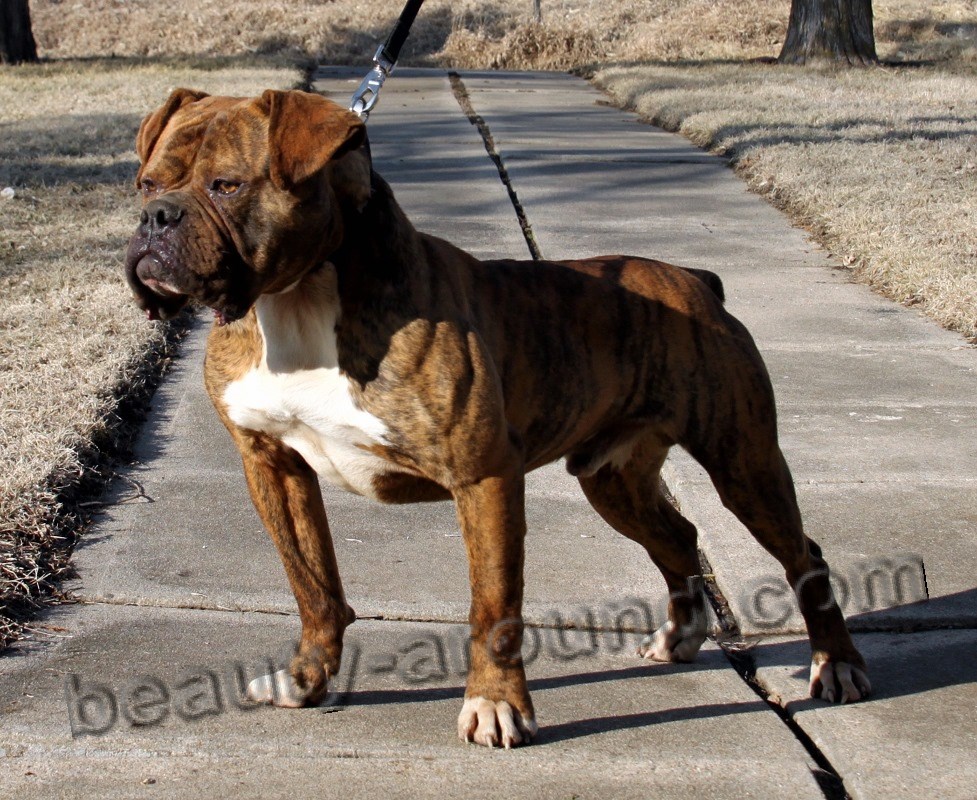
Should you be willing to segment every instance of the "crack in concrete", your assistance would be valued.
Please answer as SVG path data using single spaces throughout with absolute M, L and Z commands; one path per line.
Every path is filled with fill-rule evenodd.
M 745 650 L 720 643 L 727 660 L 745 682 L 767 705 L 778 717 L 805 749 L 816 765 L 818 769 L 811 769 L 812 775 L 827 800 L 852 800 L 844 784 L 843 778 L 824 753 L 791 715 L 787 708 L 766 690 L 757 678 L 755 661 L 749 650 Z
M 463 81 L 457 72 L 452 71 L 448 73 L 454 97 L 471 124 L 475 126 L 482 138 L 487 153 L 497 169 L 501 180 L 508 193 L 532 259 L 536 261 L 541 260 L 542 256 L 530 223 L 509 176 L 504 162 L 497 150 L 488 124 L 475 110 Z
M 101 605 L 171 610 L 216 612 L 238 614 L 249 613 L 291 617 L 298 617 L 298 611 L 253 607 L 236 607 L 190 602 L 145 601 L 141 599 L 121 598 L 89 597 L 76 595 L 72 596 L 72 602 L 81 605 L 97 606 Z M 626 624 L 618 626 L 578 624 L 576 619 L 567 619 L 564 624 L 548 624 L 544 622 L 525 622 L 525 627 L 540 630 L 556 630 L 577 631 L 585 633 L 614 633 L 649 634 L 653 632 L 641 627 Z M 356 615 L 356 621 L 377 621 L 416 624 L 448 625 L 452 626 L 469 624 L 467 616 L 445 617 L 372 614 L 374 615 Z

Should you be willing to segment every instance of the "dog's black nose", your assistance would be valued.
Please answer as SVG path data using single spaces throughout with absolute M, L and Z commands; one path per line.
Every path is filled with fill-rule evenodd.
M 184 216 L 185 210 L 178 204 L 166 199 L 155 199 L 145 206 L 141 215 L 141 225 L 145 233 L 161 233 L 168 228 L 175 227 Z

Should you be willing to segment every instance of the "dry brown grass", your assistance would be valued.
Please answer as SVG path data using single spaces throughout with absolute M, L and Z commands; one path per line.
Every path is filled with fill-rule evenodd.
M 624 105 L 632 107 L 664 127 L 682 132 L 696 143 L 729 154 L 752 187 L 786 209 L 798 221 L 814 230 L 829 248 L 854 270 L 856 276 L 898 301 L 919 306 L 943 324 L 972 338 L 977 336 L 977 86 L 972 70 L 955 74 L 933 69 L 875 69 L 832 72 L 742 64 L 722 64 L 680 68 L 657 66 L 603 69 L 595 78 Z
M 790 0 L 542 0 L 543 28 L 532 25 L 530 0 L 427 0 L 413 29 L 402 59 L 404 63 L 466 67 L 545 68 L 568 69 L 602 62 L 743 59 L 775 56 L 784 38 Z M 202 0 L 168 3 L 164 13 L 153 0 L 31 0 L 40 53 L 49 58 L 104 56 L 230 55 L 291 52 L 313 57 L 323 63 L 368 63 L 377 42 L 385 37 L 403 6 L 402 0 L 239 0 Z M 971 0 L 874 0 L 878 51 L 884 59 L 976 59 L 977 4 Z
M 86 467 L 109 436 L 119 402 L 140 387 L 148 354 L 162 351 L 165 333 L 161 326 L 147 324 L 130 301 L 121 273 L 121 258 L 134 221 L 137 204 L 132 183 L 135 172 L 134 136 L 143 113 L 161 101 L 173 86 L 188 84 L 215 91 L 252 94 L 268 86 L 291 87 L 301 76 L 295 69 L 244 67 L 208 70 L 177 66 L 122 66 L 99 62 L 63 62 L 48 65 L 0 71 L 0 187 L 14 187 L 14 199 L 0 199 L 0 646 L 12 629 L 11 619 L 26 599 L 40 595 L 66 567 L 59 503 L 65 492 L 84 478 Z

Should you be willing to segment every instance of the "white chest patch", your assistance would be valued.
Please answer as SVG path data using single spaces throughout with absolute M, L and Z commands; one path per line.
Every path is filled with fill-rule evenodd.
M 283 294 L 261 296 L 255 307 L 265 345 L 260 365 L 227 386 L 223 398 L 232 421 L 243 428 L 271 435 L 298 452 L 320 476 L 337 486 L 361 495 L 374 496 L 373 477 L 391 470 L 391 465 L 363 447 L 387 444 L 384 422 L 355 405 L 349 381 L 338 369 L 335 328 L 340 312 L 334 276 L 327 266 L 313 281 L 305 280 L 299 288 Z

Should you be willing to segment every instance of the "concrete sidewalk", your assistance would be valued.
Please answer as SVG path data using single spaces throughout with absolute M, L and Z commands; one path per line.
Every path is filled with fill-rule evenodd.
M 679 454 L 667 464 L 667 478 L 684 513 L 699 526 L 701 547 L 729 607 L 723 621 L 743 634 L 735 670 L 719 646 L 708 644 L 695 665 L 646 665 L 632 655 L 636 636 L 605 631 L 616 619 L 661 621 L 666 600 L 661 580 L 642 551 L 601 523 L 559 463 L 529 476 L 526 617 L 534 623 L 527 669 L 542 729 L 537 745 L 507 753 L 462 746 L 453 736 L 464 685 L 463 643 L 468 593 L 464 551 L 450 504 L 385 508 L 326 487 L 324 492 L 347 593 L 362 620 L 350 629 L 344 666 L 330 707 L 294 711 L 251 708 L 239 701 L 239 684 L 269 660 L 281 662 L 299 631 L 294 604 L 276 554 L 249 502 L 237 456 L 202 390 L 203 323 L 193 331 L 156 398 L 132 468 L 113 489 L 105 515 L 76 551 L 79 606 L 61 606 L 41 621 L 51 640 L 24 643 L 0 660 L 0 795 L 38 797 L 231 796 L 293 797 L 300 792 L 342 797 L 530 794 L 543 797 L 865 797 L 975 797 L 977 782 L 977 591 L 972 575 L 977 564 L 977 440 L 973 410 L 977 354 L 957 337 L 856 285 L 774 209 L 748 191 L 722 161 L 607 105 L 586 82 L 556 74 L 468 73 L 460 77 L 545 258 L 629 252 L 715 270 L 725 282 L 730 310 L 751 327 L 777 387 L 782 437 L 810 534 L 823 545 L 877 691 L 868 702 L 837 708 L 805 699 L 809 652 L 778 566 L 721 507 L 702 470 Z M 369 125 L 374 160 L 419 228 L 450 239 L 480 256 L 527 257 L 527 246 L 501 176 L 443 72 L 404 69 L 389 82 Z M 360 78 L 360 70 L 323 69 L 314 86 L 344 103 Z

